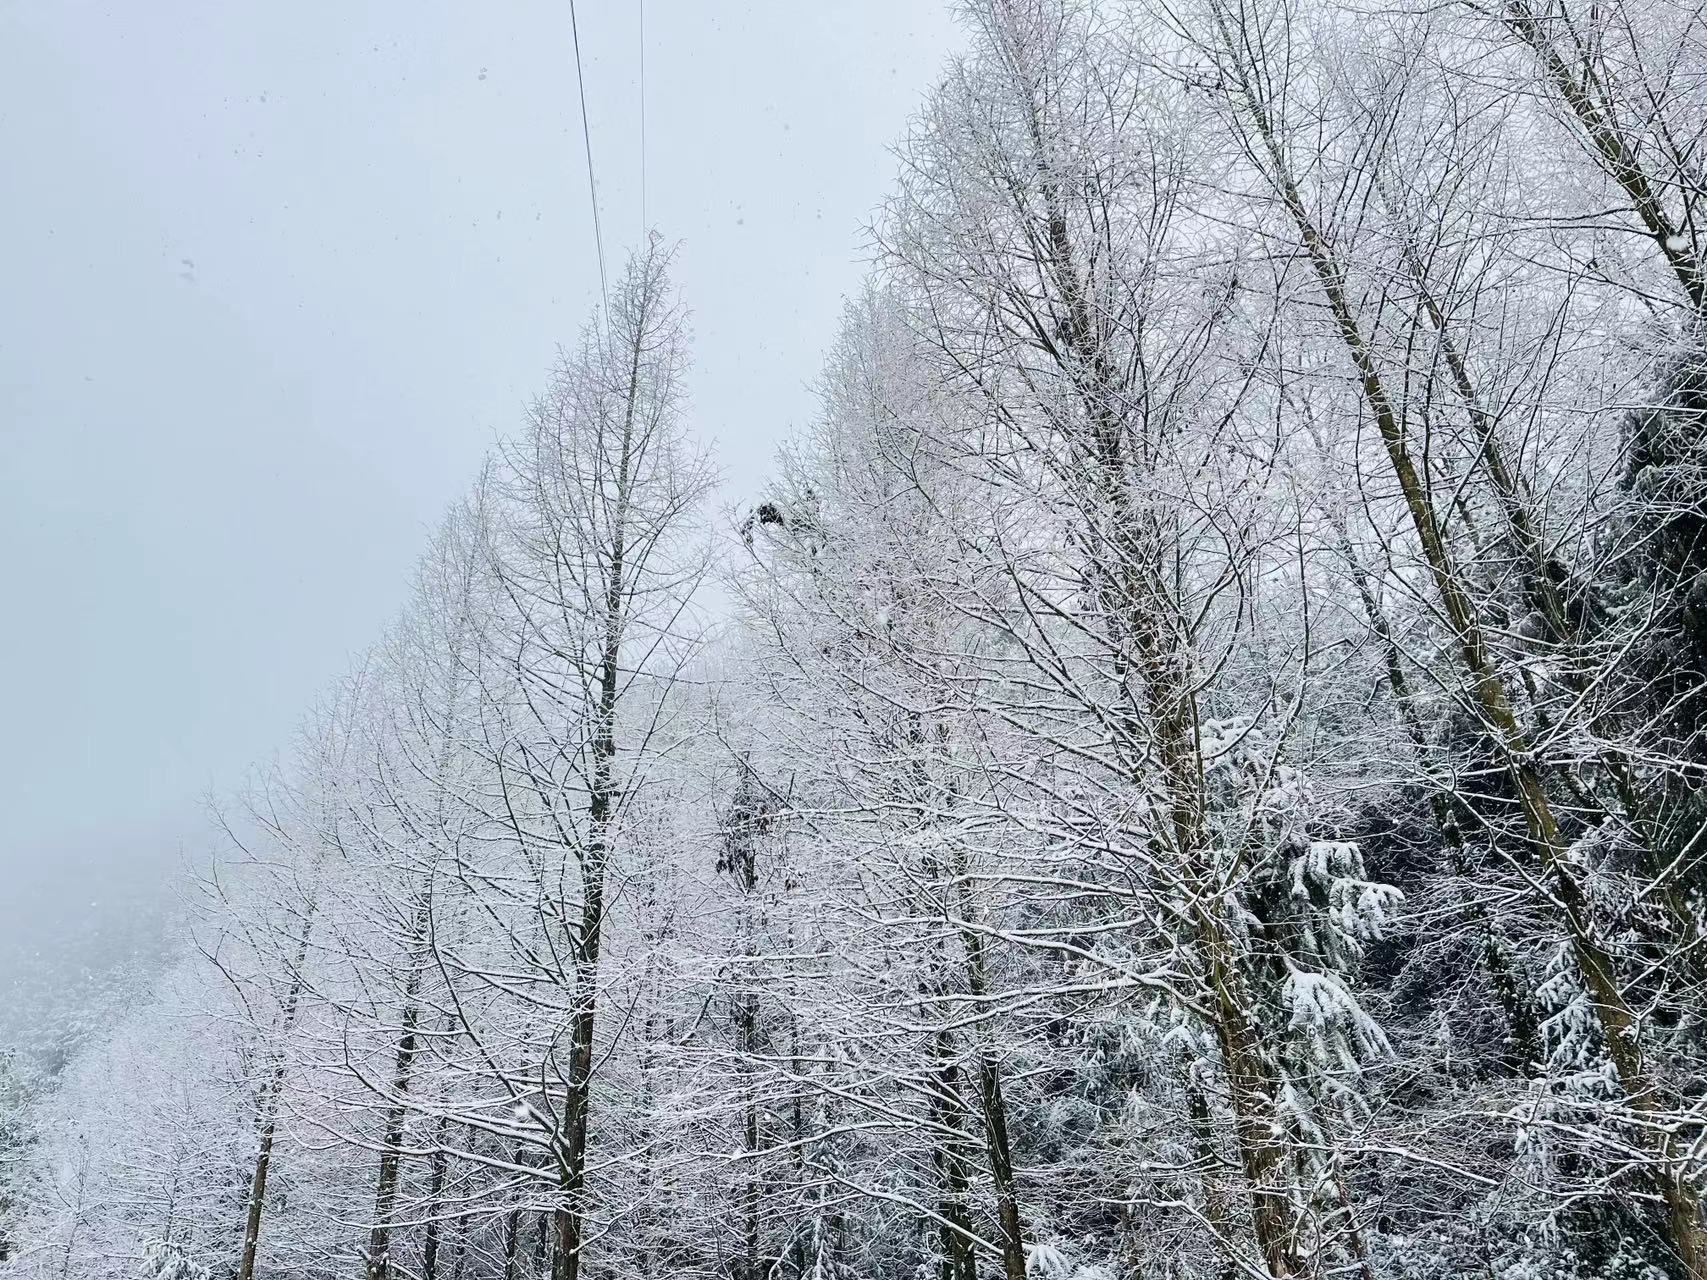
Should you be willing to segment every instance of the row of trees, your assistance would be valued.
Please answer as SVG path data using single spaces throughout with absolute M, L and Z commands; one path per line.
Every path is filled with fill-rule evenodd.
M 1355 9 L 1276 0 L 981 0 L 964 8 L 968 40 L 905 136 L 868 288 L 851 303 L 821 379 L 821 411 L 725 538 L 704 512 L 715 477 L 684 427 L 685 322 L 654 240 L 428 550 L 406 615 L 222 817 L 230 851 L 207 881 L 188 955 L 19 1129 L 9 1275 L 485 1277 L 1216 1277 L 1707 1277 L 1703 880 L 1707 571 L 1702 345 L 1707 36 L 1698 13 L 1657 0 Z

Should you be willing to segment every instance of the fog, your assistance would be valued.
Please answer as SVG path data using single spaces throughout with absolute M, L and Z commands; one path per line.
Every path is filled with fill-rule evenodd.
M 0 210 L 7 304 L 0 311 L 0 544 L 6 548 L 0 765 L 0 999 L 15 1034 L 126 956 L 151 957 L 174 876 L 210 846 L 204 803 L 287 742 L 297 715 L 395 613 L 426 533 L 539 383 L 557 344 L 572 342 L 599 288 L 567 5 L 401 5 L 317 0 L 295 5 L 17 3 L 0 4 L 0 141 L 9 174 Z M 894 170 L 887 148 L 955 40 L 947 13 L 909 1 L 719 5 L 651 0 L 645 9 L 645 210 L 641 211 L 641 36 L 636 5 L 584 5 L 580 18 L 591 139 L 607 257 L 614 267 L 648 224 L 682 244 L 678 276 L 695 318 L 694 421 L 718 445 L 732 501 L 763 471 L 775 445 L 812 403 L 806 382 L 861 271 L 863 226 Z

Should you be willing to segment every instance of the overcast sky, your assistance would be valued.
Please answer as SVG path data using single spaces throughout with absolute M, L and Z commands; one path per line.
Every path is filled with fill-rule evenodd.
M 74 3 L 70 0 L 0 0 L 0 549 L 0 994 L 21 951 L 53 953 L 164 881 L 178 850 L 205 847 L 199 804 L 285 742 L 300 711 L 393 616 L 426 533 L 541 381 L 556 343 L 571 343 L 596 296 L 597 277 L 566 0 Z M 890 145 L 956 40 L 949 17 L 933 0 L 646 0 L 647 221 L 683 244 L 678 275 L 695 319 L 694 422 L 717 443 L 736 495 L 765 471 L 777 440 L 811 411 L 808 389 L 844 297 L 862 275 L 863 226 L 890 182 Z M 581 39 L 606 245 L 613 272 L 642 233 L 638 0 L 581 0 Z

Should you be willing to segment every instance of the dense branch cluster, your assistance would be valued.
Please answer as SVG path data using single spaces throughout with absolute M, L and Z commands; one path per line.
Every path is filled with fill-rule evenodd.
M 1534 0 L 1342 8 L 1316 0 L 979 0 L 963 6 L 967 39 L 903 139 L 867 288 L 850 303 L 820 380 L 820 411 L 724 534 L 706 511 L 715 476 L 684 425 L 685 323 L 656 237 L 424 556 L 407 613 L 221 817 L 228 850 L 204 883 L 179 963 L 42 1089 L 0 1084 L 0 1275 L 789 1280 L 1231 1280 L 1239 1278 L 1707 1280 L 1707 704 L 1706 21 L 1672 0 Z

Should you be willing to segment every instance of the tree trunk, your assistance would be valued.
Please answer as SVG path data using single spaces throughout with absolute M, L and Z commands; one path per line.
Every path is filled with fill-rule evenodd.
M 1201 1085 L 1188 1077 L 1186 1088 L 1187 1111 L 1202 1167 L 1200 1178 L 1204 1205 L 1204 1216 L 1216 1238 L 1216 1248 L 1222 1259 L 1219 1280 L 1235 1280 L 1238 1274 L 1232 1209 L 1223 1183 L 1216 1171 L 1221 1162 L 1216 1143 L 1208 1100 Z
M 505 1220 L 503 1242 L 503 1280 L 517 1280 L 517 1267 L 519 1252 L 519 1238 L 521 1210 L 512 1208 L 506 1215 Z
M 440 1245 L 442 1200 L 448 1165 L 448 1155 L 444 1144 L 449 1121 L 441 1117 L 438 1125 L 437 1138 L 430 1163 L 429 1216 L 425 1228 L 421 1280 L 435 1280 L 438 1256 Z
M 977 1264 L 967 1200 L 969 1183 L 966 1150 L 969 1139 L 948 1137 L 961 1132 L 961 1115 L 965 1109 L 959 1093 L 959 1070 L 950 1033 L 940 1031 L 932 1042 L 937 1063 L 929 1092 L 931 1117 L 938 1132 L 932 1143 L 932 1159 L 942 1185 L 938 1227 L 941 1251 L 940 1280 L 977 1280 Z
M 407 1115 L 406 1098 L 410 1085 L 414 1059 L 418 1049 L 419 1000 L 423 966 L 419 958 L 414 956 L 405 989 L 400 1034 L 396 1052 L 393 1076 L 393 1099 L 387 1115 L 383 1147 L 381 1151 L 375 1200 L 375 1215 L 366 1253 L 366 1274 L 369 1280 L 387 1280 L 390 1274 L 389 1256 L 392 1218 L 401 1170 L 401 1146 Z M 428 926 L 424 900 L 417 911 L 415 921 L 416 938 L 425 939 Z
M 1512 0 L 1504 6 L 1502 21 L 1539 57 L 1546 79 L 1586 135 L 1591 150 L 1602 168 L 1624 191 L 1646 230 L 1672 269 L 1692 308 L 1698 313 L 1707 311 L 1707 279 L 1694 249 L 1694 237 L 1672 221 L 1659 194 L 1667 183 L 1648 174 L 1638 159 L 1638 149 L 1620 131 L 1613 114 L 1594 95 L 1604 89 L 1584 52 L 1580 76 L 1555 47 L 1553 33 L 1562 29 L 1578 51 L 1585 51 L 1595 44 L 1593 37 L 1584 39 L 1563 9 L 1537 16 L 1525 0 Z
M 1297 229 L 1327 301 L 1334 326 L 1348 353 L 1399 485 L 1484 721 L 1502 749 L 1531 844 L 1552 883 L 1553 897 L 1563 915 L 1580 979 L 1591 1002 L 1627 1103 L 1648 1118 L 1660 1112 L 1654 1083 L 1647 1075 L 1638 1038 L 1639 1022 L 1616 981 L 1612 959 L 1596 935 L 1586 896 L 1570 864 L 1537 762 L 1494 667 L 1473 604 L 1450 558 L 1423 481 L 1411 457 L 1399 416 L 1350 304 L 1343 269 L 1309 213 L 1282 150 L 1260 90 L 1256 89 L 1222 10 L 1216 10 L 1218 33 L 1234 67 L 1232 74 L 1272 168 L 1271 179 Z M 1692 1280 L 1707 1280 L 1707 1243 L 1700 1228 L 1696 1193 L 1678 1173 L 1672 1138 L 1645 1136 L 1667 1211 L 1669 1242 Z
M 977 1027 L 977 1077 L 987 1156 L 996 1197 L 997 1221 L 1000 1229 L 1005 1280 L 1025 1280 L 1026 1266 L 1023 1226 L 1000 1072 L 987 1021 Z M 983 936 L 974 928 L 962 927 L 962 938 L 967 953 L 968 994 L 981 1003 L 987 1002 L 990 995 Z M 963 916 L 971 909 L 962 887 L 956 887 Z
M 303 989 L 302 969 L 306 960 L 313 909 L 311 905 L 298 944 L 280 1026 L 280 1041 L 272 1074 L 264 1086 L 261 1101 L 257 1154 L 251 1177 L 241 1255 L 234 1280 L 253 1280 L 258 1253 L 259 1236 L 276 1129 L 277 1116 L 286 1076 L 285 1041 L 293 1028 Z
M 1276 1092 L 1236 955 L 1225 937 L 1202 865 L 1204 853 L 1201 772 L 1195 741 L 1195 710 L 1183 682 L 1181 639 L 1167 631 L 1168 601 L 1159 531 L 1133 507 L 1129 476 L 1129 443 L 1120 408 L 1126 398 L 1095 321 L 1046 139 L 1036 89 L 1021 77 L 1028 102 L 1027 124 L 1041 173 L 1047 268 L 1065 312 L 1058 360 L 1080 399 L 1090 430 L 1084 468 L 1110 509 L 1108 561 L 1095 564 L 1118 672 L 1128 652 L 1140 666 L 1148 707 L 1131 707 L 1132 716 L 1147 713 L 1170 807 L 1170 834 L 1183 871 L 1202 885 L 1206 899 L 1195 904 L 1195 946 L 1209 977 L 1213 1029 L 1221 1046 L 1242 1169 L 1251 1195 L 1253 1232 L 1271 1276 L 1285 1280 L 1306 1274 L 1297 1249 L 1299 1230 L 1287 1182 L 1287 1151 L 1274 1110 Z
M 581 863 L 583 902 L 581 927 L 575 943 L 576 1002 L 571 1027 L 571 1053 L 560 1161 L 562 1199 L 556 1213 L 556 1249 L 552 1262 L 552 1280 L 578 1280 L 583 1239 L 582 1220 L 599 962 L 605 884 L 616 804 L 616 722 L 620 689 L 619 665 L 625 629 L 627 546 L 632 456 L 644 322 L 637 325 L 632 347 L 616 480 L 599 662 L 588 815 L 590 838 Z
M 1466 927 L 1481 935 L 1483 964 L 1505 1017 L 1512 1066 L 1523 1073 L 1540 1062 L 1540 1015 L 1519 978 L 1503 934 L 1476 894 L 1467 892 L 1456 903 Z M 1365 571 L 1355 557 L 1344 519 L 1335 511 L 1329 518 L 1370 625 L 1382 647 L 1390 686 L 1400 721 L 1421 762 L 1426 759 L 1427 736 L 1412 699 L 1396 638 Z M 1430 784 L 1430 806 L 1441 834 L 1449 872 L 1463 885 L 1469 879 L 1463 853 L 1463 825 L 1478 818 L 1455 792 Z

